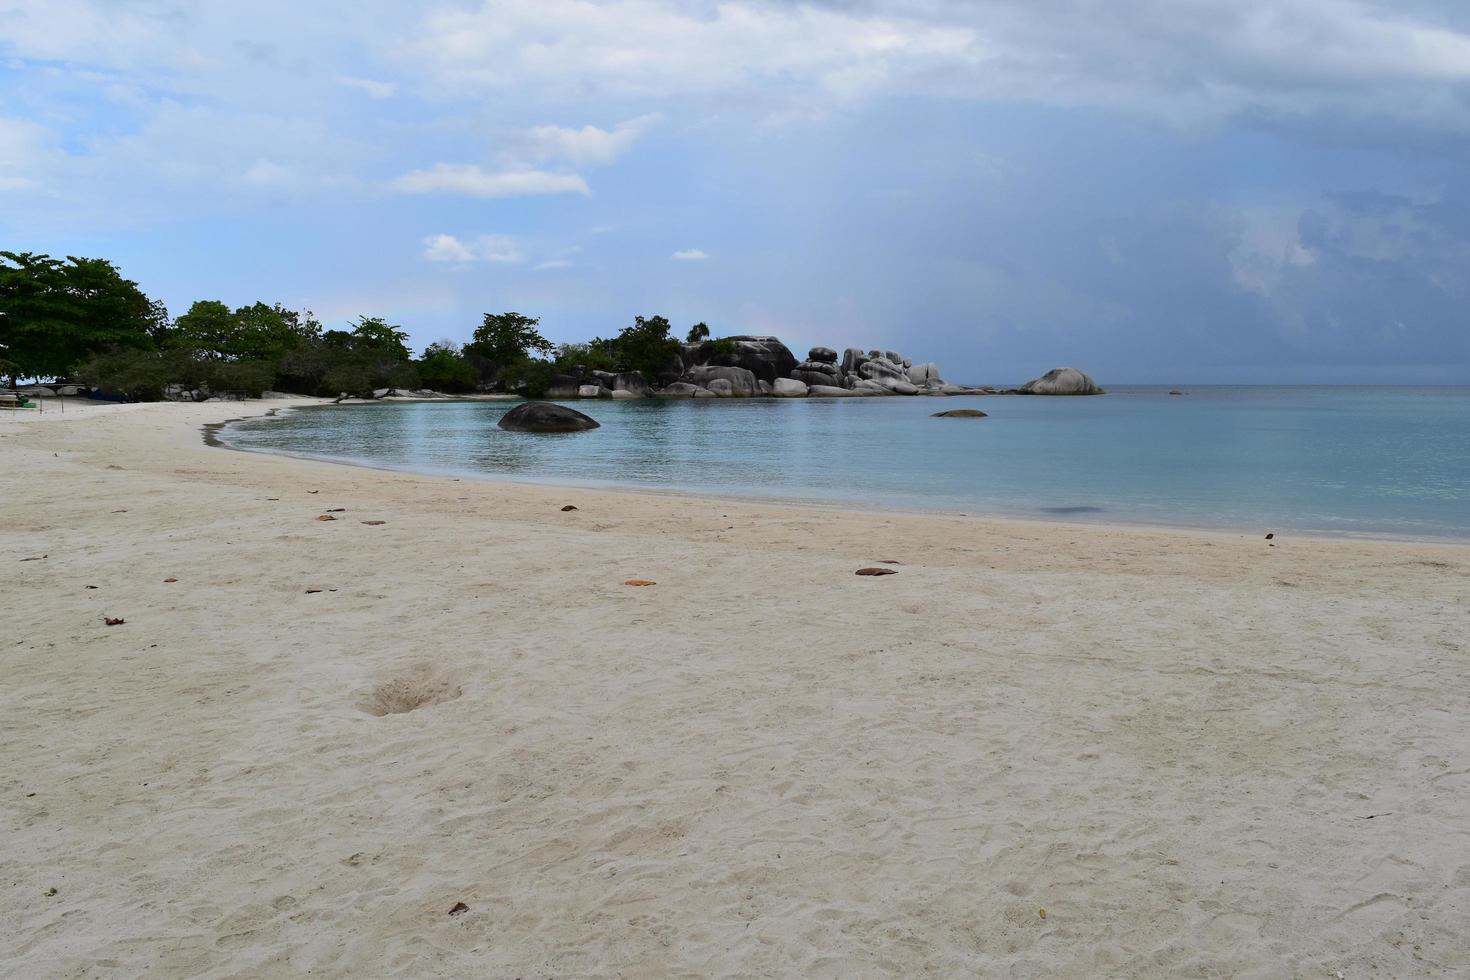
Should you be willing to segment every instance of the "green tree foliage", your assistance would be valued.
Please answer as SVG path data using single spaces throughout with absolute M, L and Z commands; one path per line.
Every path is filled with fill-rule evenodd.
M 410 361 L 412 356 L 405 342 L 409 335 L 396 325 L 390 325 L 383 318 L 360 316 L 351 331 L 352 345 L 354 349 L 378 352 L 398 361 Z
M 231 311 L 224 303 L 214 300 L 204 300 L 193 303 L 188 312 L 176 319 L 172 330 L 166 332 L 166 344 L 172 348 L 197 351 L 206 358 L 225 360 L 254 360 L 277 361 L 288 353 L 308 346 L 320 339 L 321 326 L 310 313 L 301 314 L 277 304 L 271 305 L 260 302 Z
M 0 359 L 8 363 L 12 382 L 19 377 L 63 377 L 89 356 L 113 349 L 145 349 L 153 345 L 151 332 L 166 314 L 131 281 L 123 278 L 115 266 L 105 260 L 69 257 L 64 262 L 40 253 L 0 251 Z
M 560 345 L 553 359 L 557 373 L 572 375 L 582 377 L 595 370 L 615 372 L 622 368 L 613 341 L 599 339 L 588 343 L 572 343 Z
M 479 378 L 479 372 L 462 357 L 460 347 L 451 341 L 445 340 L 428 345 L 417 365 L 420 383 L 433 390 L 452 393 L 461 393 L 474 390 Z
M 652 380 L 665 371 L 679 354 L 680 348 L 679 342 L 670 336 L 671 326 L 667 318 L 661 316 L 645 317 L 637 316 L 633 325 L 624 328 L 612 342 L 621 369 L 640 372 L 645 379 Z
M 555 365 L 551 361 L 526 358 L 502 369 L 500 381 L 506 390 L 518 392 L 530 398 L 544 397 L 549 389 L 553 374 L 557 373 Z
M 544 356 L 554 351 L 554 345 L 543 337 L 538 330 L 539 318 L 528 317 L 516 312 L 499 314 L 485 314 L 481 326 L 474 331 L 472 342 L 466 346 L 465 352 L 479 355 L 498 365 L 510 365 L 526 360 L 534 354 Z
M 113 351 L 93 357 L 77 368 L 77 376 L 84 383 L 110 391 L 122 393 L 137 401 L 160 400 L 172 386 L 203 394 L 257 397 L 271 386 L 275 376 L 275 366 L 265 361 L 226 361 L 204 357 L 194 351 L 178 349 Z
M 688 333 L 686 342 L 691 344 L 698 343 L 709 338 L 711 334 L 710 329 L 707 324 L 701 321 L 693 326 Z

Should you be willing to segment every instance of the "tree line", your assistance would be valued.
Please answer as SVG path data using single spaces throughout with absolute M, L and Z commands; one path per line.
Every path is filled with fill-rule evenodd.
M 162 303 L 149 298 L 108 260 L 0 251 L 0 371 L 13 386 L 22 378 L 73 380 L 138 400 L 157 400 L 180 392 L 257 396 L 267 390 L 310 395 L 364 395 L 383 388 L 425 388 L 452 393 L 497 389 L 542 396 L 557 374 L 583 378 L 593 371 L 640 372 L 651 384 L 678 371 L 679 344 L 665 316 L 639 317 L 612 337 L 557 346 L 540 334 L 539 319 L 516 312 L 487 314 L 464 346 L 447 340 L 429 344 L 417 358 L 408 347 L 406 331 L 380 317 L 360 316 L 344 329 L 328 329 L 311 314 L 264 302 L 233 308 L 217 300 L 199 300 L 172 320 Z M 688 342 L 708 341 L 710 329 L 701 322 L 688 331 Z

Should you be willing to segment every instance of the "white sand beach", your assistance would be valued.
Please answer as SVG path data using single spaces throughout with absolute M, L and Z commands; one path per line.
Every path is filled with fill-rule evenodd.
M 1446 977 L 1470 975 L 1470 547 L 905 515 L 417 476 L 205 447 L 199 427 L 283 403 L 108 406 L 0 418 L 0 568 L 0 827 L 0 974 L 13 977 L 646 977 L 651 976 Z M 853 574 L 884 559 L 903 562 L 886 578 Z

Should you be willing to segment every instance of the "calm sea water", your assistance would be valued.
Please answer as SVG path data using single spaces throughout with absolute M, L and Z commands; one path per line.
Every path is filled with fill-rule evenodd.
M 936 511 L 1177 525 L 1470 538 L 1470 387 L 1439 388 L 1207 387 L 1170 397 L 1167 388 L 1123 387 L 1093 398 L 989 397 L 577 402 L 602 428 L 564 436 L 508 433 L 495 426 L 509 403 L 441 402 L 312 408 L 230 425 L 221 440 L 239 449 L 291 453 L 414 471 L 571 484 L 630 486 Z M 935 419 L 931 412 L 960 407 L 981 407 L 988 419 Z

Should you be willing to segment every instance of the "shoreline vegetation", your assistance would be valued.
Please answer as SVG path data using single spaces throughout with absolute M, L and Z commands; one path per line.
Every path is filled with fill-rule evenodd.
M 1462 921 L 1470 884 L 1457 843 L 1466 835 L 1463 605 L 1470 568 L 1465 546 L 884 513 L 735 499 L 453 479 L 205 447 L 200 427 L 297 401 L 75 405 L 0 421 L 0 464 L 28 486 L 8 501 L 0 550 L 10 562 L 4 690 L 10 819 L 0 952 L 16 973 L 424 975 L 637 974 L 1335 975 L 1454 973 L 1470 961 Z
M 714 338 L 707 323 L 695 323 L 680 342 L 667 318 L 638 316 L 614 336 L 555 346 L 540 333 L 539 319 L 516 312 L 485 314 L 470 342 L 436 341 L 415 358 L 407 345 L 408 332 L 380 317 L 360 316 L 345 329 L 327 329 L 312 313 L 261 302 L 233 309 L 218 300 L 200 300 L 174 319 L 106 260 L 0 251 L 0 370 L 17 392 L 19 379 L 51 380 L 50 392 L 124 401 L 199 401 L 279 395 L 366 399 L 496 393 L 528 398 L 852 397 L 894 395 L 1009 394 L 1090 395 L 1104 392 L 1090 377 L 1072 368 L 1059 368 L 1015 388 L 971 387 L 945 382 L 936 363 L 918 363 L 892 350 L 812 348 L 800 362 L 777 337 L 741 335 Z

